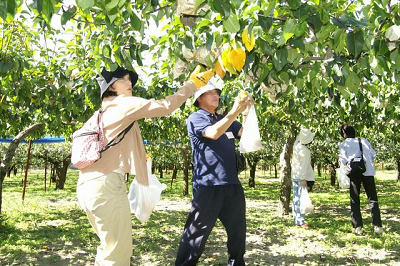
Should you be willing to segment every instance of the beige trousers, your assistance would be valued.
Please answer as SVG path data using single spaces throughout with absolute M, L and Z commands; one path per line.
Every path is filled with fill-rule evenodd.
M 132 224 L 130 208 L 126 192 L 126 187 L 123 175 L 119 174 L 115 172 L 111 172 L 98 178 L 85 182 L 77 187 L 77 191 L 78 201 L 86 213 L 89 220 L 92 226 L 100 240 L 100 244 L 97 249 L 95 265 L 102 266 L 109 266 L 113 265 L 118 266 L 130 265 L 130 258 L 132 255 Z

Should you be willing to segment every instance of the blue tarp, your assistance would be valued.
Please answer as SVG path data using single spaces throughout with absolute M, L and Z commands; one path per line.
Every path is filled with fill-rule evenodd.
M 52 143 L 63 142 L 65 141 L 65 137 L 58 137 L 46 136 L 40 139 L 34 140 L 31 142 L 35 144 L 46 143 Z M 0 142 L 8 142 L 8 143 L 12 142 L 13 139 L 11 138 L 0 138 Z M 27 143 L 27 141 L 25 140 L 23 140 L 22 143 Z
M 63 142 L 65 141 L 65 137 L 58 137 L 46 136 L 40 139 L 34 140 L 31 142 L 37 144 L 42 143 L 52 143 Z M 169 141 L 165 141 L 165 143 L 152 143 L 151 141 L 147 140 L 143 140 L 144 145 L 162 144 L 166 145 L 181 144 L 181 141 L 177 141 L 174 143 L 173 143 Z M 9 143 L 14 139 L 10 138 L 0 138 L 0 142 L 5 142 Z M 27 141 L 23 140 L 22 143 L 27 143 Z

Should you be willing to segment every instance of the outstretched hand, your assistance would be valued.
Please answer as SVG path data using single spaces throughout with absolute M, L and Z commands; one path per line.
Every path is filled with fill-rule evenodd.
M 247 114 L 253 102 L 251 95 L 246 97 L 243 97 L 243 95 L 239 94 L 236 98 L 232 108 L 232 111 L 236 113 L 237 115 L 243 112 L 247 111 Z
M 215 74 L 213 70 L 203 71 L 205 72 L 199 72 L 201 71 L 201 67 L 199 64 L 195 69 L 190 76 L 189 80 L 191 80 L 197 88 L 198 89 L 206 85 L 208 82 L 214 75 Z

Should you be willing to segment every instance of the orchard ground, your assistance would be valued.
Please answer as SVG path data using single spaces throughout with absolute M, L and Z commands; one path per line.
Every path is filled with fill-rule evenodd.
M 379 200 L 385 233 L 377 236 L 373 231 L 368 203 L 364 191 L 361 197 L 362 213 L 364 221 L 364 233 L 361 237 L 353 234 L 350 222 L 350 211 L 348 190 L 332 187 L 326 173 L 317 178 L 311 197 L 316 210 L 307 216 L 308 229 L 294 226 L 291 214 L 284 217 L 278 216 L 280 183 L 267 172 L 259 171 L 256 177 L 256 188 L 247 187 L 248 171 L 240 175 L 245 190 L 247 209 L 247 250 L 245 256 L 247 265 L 400 265 L 400 182 L 396 181 L 396 171 L 379 171 L 376 178 Z M 25 199 L 22 203 L 22 175 L 7 177 L 3 184 L 3 211 L 0 222 L 0 265 L 93 265 L 98 240 L 90 226 L 84 212 L 79 208 L 75 194 L 77 175 L 77 170 L 70 170 L 64 190 L 54 191 L 54 184 L 44 193 L 44 171 L 30 169 Z M 133 255 L 130 265 L 173 265 L 184 223 L 190 207 L 191 196 L 182 197 L 182 176 L 174 180 L 171 188 L 171 180 L 168 174 L 160 181 L 167 184 L 168 188 L 163 192 L 162 199 L 148 222 L 142 224 L 133 215 Z M 226 235 L 221 223 L 218 222 L 211 235 L 198 265 L 227 265 Z

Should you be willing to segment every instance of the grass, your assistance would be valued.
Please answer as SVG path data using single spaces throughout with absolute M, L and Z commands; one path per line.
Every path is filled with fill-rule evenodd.
M 245 190 L 247 209 L 247 249 L 245 257 L 248 265 L 400 265 L 400 236 L 399 209 L 400 183 L 396 181 L 395 171 L 378 172 L 376 179 L 379 199 L 384 227 L 386 232 L 382 235 L 374 235 L 367 201 L 364 191 L 361 198 L 365 234 L 361 236 L 353 235 L 350 222 L 349 197 L 347 190 L 330 186 L 328 176 L 317 177 L 311 197 L 316 210 L 307 216 L 307 222 L 312 227 L 308 229 L 293 226 L 292 216 L 279 217 L 279 180 L 271 178 L 270 174 L 259 171 L 256 178 L 256 188 L 248 188 L 246 172 L 240 176 Z M 98 240 L 90 226 L 85 214 L 78 206 L 75 193 L 77 176 L 77 171 L 69 171 L 65 189 L 61 191 L 54 191 L 54 185 L 44 193 L 43 172 L 38 170 L 30 170 L 25 199 L 22 203 L 22 176 L 18 175 L 5 178 L 3 186 L 3 211 L 0 222 L 0 265 L 93 265 Z M 190 205 L 190 196 L 182 197 L 182 178 L 175 179 L 171 189 L 169 175 L 161 180 L 169 186 L 162 194 L 162 200 L 153 213 L 149 222 L 142 224 L 133 216 L 133 256 L 131 265 L 173 265 L 183 227 Z M 222 225 L 218 222 L 211 235 L 198 265 L 226 265 L 226 235 Z

